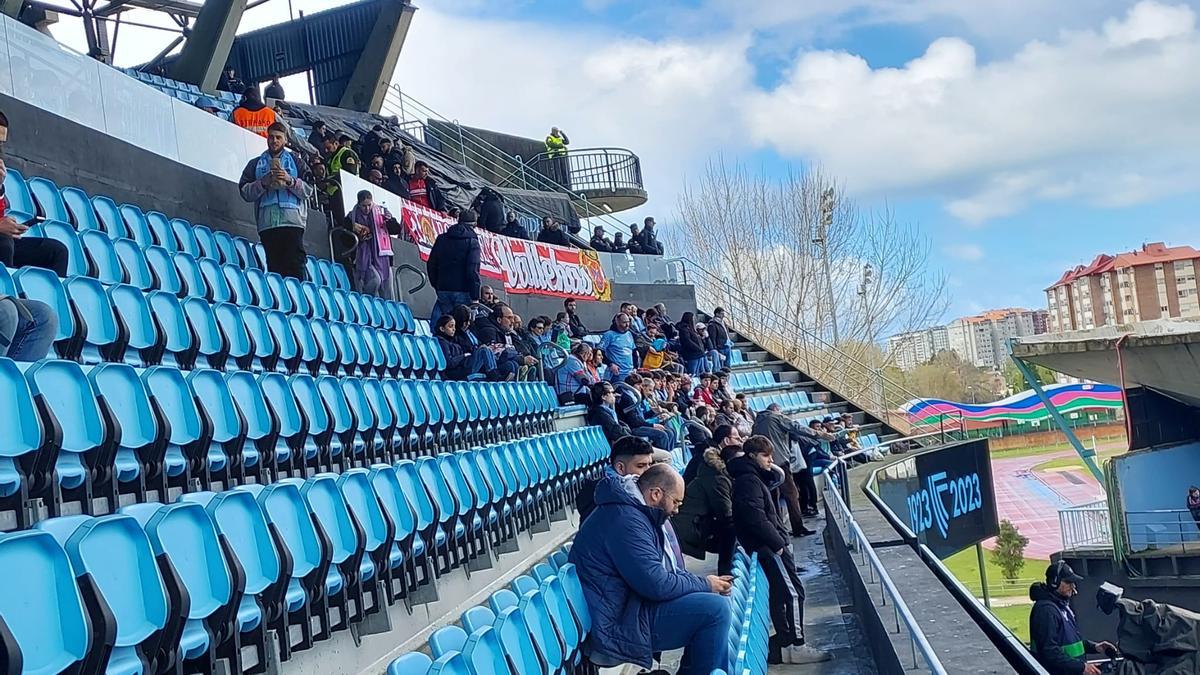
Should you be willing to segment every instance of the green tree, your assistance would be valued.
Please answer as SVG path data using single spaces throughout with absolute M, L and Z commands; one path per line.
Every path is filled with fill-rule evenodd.
M 1004 577 L 1010 581 L 1015 580 L 1025 564 L 1024 551 L 1029 542 L 1028 538 L 1022 535 L 1013 523 L 1006 519 L 1000 522 L 995 548 L 992 552 L 993 561 L 1001 570 Z
M 1004 380 L 1013 393 L 1024 391 L 1030 388 L 1023 375 L 1010 356 L 1003 371 Z M 1030 363 L 1033 369 L 1033 373 L 1037 378 L 1040 385 L 1054 384 L 1057 380 L 1056 372 L 1046 367 Z

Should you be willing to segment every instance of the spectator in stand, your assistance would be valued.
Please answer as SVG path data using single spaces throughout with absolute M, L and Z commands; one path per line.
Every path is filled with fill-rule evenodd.
M 583 649 L 591 662 L 600 668 L 632 663 L 644 669 L 652 668 L 654 652 L 683 648 L 687 675 L 706 674 L 728 665 L 728 634 L 731 611 L 727 597 L 733 578 L 720 576 L 699 577 L 671 564 L 664 525 L 684 500 L 683 480 L 668 463 L 649 467 L 636 482 L 637 494 L 632 494 L 621 476 L 606 475 L 594 489 L 595 509 L 582 524 L 568 557 L 576 566 L 593 624 Z
M 628 426 L 633 434 L 650 440 L 657 448 L 669 451 L 675 448 L 676 440 L 674 433 L 663 424 L 666 420 L 654 414 L 648 400 L 653 393 L 653 380 L 642 376 L 637 373 L 630 373 L 623 382 L 616 385 L 618 396 L 617 409 L 619 418 Z
M 215 116 L 219 116 L 221 111 L 216 101 L 209 96 L 201 95 L 194 101 L 193 105 L 207 113 Z
M 484 314 L 490 314 L 499 302 L 499 298 L 491 286 L 485 285 L 480 287 L 479 305 L 481 305 Z
M 702 339 L 697 331 L 693 312 L 685 312 L 677 326 L 680 356 L 683 360 L 688 374 L 697 375 L 709 371 L 704 362 L 706 353 Z
M 586 418 L 588 425 L 599 426 L 610 444 L 615 444 L 620 439 L 626 437 L 633 437 L 630 427 L 620 420 L 616 407 L 616 398 L 615 387 L 609 382 L 600 382 L 591 386 L 589 392 L 591 404 Z
M 354 233 L 359 241 L 356 251 L 354 286 L 359 292 L 378 296 L 387 300 L 395 299 L 391 279 L 393 252 L 391 236 L 402 234 L 402 227 L 386 208 L 373 202 L 372 194 L 364 189 L 357 194 L 357 204 L 350 217 Z
M 368 166 L 372 169 L 379 171 L 381 175 L 386 171 L 383 156 L 378 154 L 370 156 Z
M 653 217 L 646 217 L 644 221 L 644 226 L 641 232 L 641 245 L 643 254 L 652 255 L 663 255 L 664 250 L 662 244 L 657 239 L 655 228 L 655 221 Z
M 697 322 L 695 326 L 703 344 L 705 350 L 704 363 L 705 370 L 712 372 L 718 372 L 721 368 L 722 362 L 720 352 L 716 350 L 715 346 L 708 332 L 706 323 L 701 322 Z
M 703 561 L 709 551 L 718 555 L 717 574 L 722 575 L 732 574 L 733 555 L 736 548 L 736 537 L 734 532 L 732 516 L 732 481 L 726 468 L 726 461 L 742 455 L 741 446 L 733 445 L 720 448 L 709 447 L 703 450 L 695 477 L 686 484 L 685 497 L 678 513 L 672 520 L 683 553 Z
M 627 252 L 630 254 L 640 254 L 644 253 L 641 232 L 637 224 L 632 224 L 629 226 L 630 230 L 630 234 L 627 246 Z
M 306 222 L 306 186 L 299 177 L 299 168 L 295 157 L 285 146 L 287 139 L 287 129 L 281 122 L 270 125 L 267 137 L 267 150 L 246 165 L 239 181 L 240 192 L 245 201 L 255 203 L 257 229 L 266 255 L 268 270 L 282 276 L 305 280 L 306 254 L 303 239 Z
M 1189 512 L 1197 526 L 1200 527 L 1200 487 L 1195 486 L 1191 486 L 1188 490 L 1186 505 Z
M 547 159 L 549 171 L 547 177 L 559 185 L 569 189 L 571 185 L 569 164 L 567 159 L 569 139 L 565 133 L 557 127 L 552 127 L 550 134 L 545 138 L 545 152 Z
M 245 87 L 239 104 L 231 113 L 230 121 L 236 125 L 265 138 L 268 134 L 268 129 L 277 122 L 275 111 L 264 105 L 256 86 Z M 285 128 L 285 141 L 286 139 L 286 126 Z
M 382 124 L 377 124 L 359 138 L 359 148 L 362 156 L 369 157 L 379 153 L 384 130 Z
M 820 440 L 831 440 L 833 436 L 822 431 L 818 432 L 784 415 L 779 405 L 772 402 L 756 419 L 752 430 L 755 435 L 764 437 L 770 441 L 774 449 L 773 462 L 785 472 L 779 491 L 787 507 L 790 530 L 801 537 L 813 533 L 803 524 L 803 516 L 815 506 L 817 494 L 814 480 L 805 458 L 805 451 L 818 447 Z
M 717 307 L 708 323 L 708 333 L 714 347 L 721 355 L 722 362 L 718 368 L 731 366 L 731 357 L 732 343 L 725 320 L 726 314 L 723 308 Z
M 428 165 L 423 161 L 417 161 L 414 166 L 415 173 L 408 178 L 404 194 L 398 195 L 408 199 L 420 205 L 439 211 L 445 211 L 444 198 L 436 181 L 431 177 Z M 473 220 L 472 225 L 476 225 Z
M 21 362 L 37 361 L 47 356 L 53 344 L 58 328 L 58 318 L 48 305 L 36 300 L 18 298 L 0 293 L 0 356 Z
M 680 407 L 690 412 L 690 416 L 684 420 L 684 431 L 687 442 L 691 445 L 693 456 L 711 444 L 712 436 L 711 428 L 715 415 L 710 407 L 703 405 L 699 405 L 692 408 Z M 678 405 L 678 397 L 676 400 Z
M 277 75 L 275 75 L 267 86 L 264 91 L 264 97 L 268 99 L 285 100 L 285 93 Z
M 22 267 L 38 267 L 52 270 L 60 277 L 66 277 L 69 258 L 68 250 L 64 244 L 54 239 L 29 237 L 24 236 L 34 221 L 20 222 L 8 214 L 9 202 L 2 182 L 7 177 L 7 169 L 0 152 L 0 263 L 11 270 Z M 6 115 L 0 111 L 0 149 L 8 141 L 9 123 Z M 30 306 L 37 305 L 46 306 L 35 301 L 22 301 Z M 34 314 L 42 314 L 39 308 Z
M 686 482 L 693 480 L 698 472 L 700 464 L 703 460 L 702 451 L 710 446 L 719 450 L 731 446 L 741 446 L 744 438 L 736 428 L 729 425 L 718 425 L 713 430 L 711 439 L 708 445 L 693 449 L 693 454 L 685 468 L 683 475 Z
M 692 383 L 691 376 L 681 373 L 673 373 L 677 383 L 676 398 L 676 402 L 681 410 L 691 410 L 695 403 L 691 397 L 692 387 Z
M 436 238 L 427 261 L 427 272 L 430 283 L 437 293 L 437 300 L 431 311 L 431 320 L 435 322 L 443 314 L 452 312 L 456 306 L 470 304 L 480 297 L 480 262 L 481 250 L 478 238 L 474 230 L 477 214 L 469 209 L 460 214 L 457 222 Z
M 480 191 L 471 205 L 479 214 L 479 227 L 497 234 L 502 234 L 505 225 L 504 214 L 504 200 L 502 195 L 489 187 L 484 186 Z
M 358 156 L 351 148 L 339 143 L 338 138 L 330 134 L 324 138 L 323 147 L 326 158 L 326 173 L 329 181 L 327 189 L 330 207 L 335 223 L 340 223 L 346 218 L 341 194 L 340 177 L 342 171 L 358 176 L 362 167 Z M 348 136 L 342 135 L 341 138 L 348 140 Z
M 566 312 L 568 321 L 567 322 L 569 337 L 579 340 L 589 334 L 589 331 L 582 321 L 577 313 L 577 301 L 573 298 L 569 298 L 564 301 L 564 308 Z
M 707 373 L 699 375 L 699 383 L 696 387 L 692 397 L 695 402 L 709 406 L 716 410 L 716 401 L 713 395 L 713 382 L 715 378 L 712 374 Z
M 1029 619 L 1029 631 L 1032 654 L 1049 675 L 1100 675 L 1101 671 L 1098 665 L 1087 662 L 1086 654 L 1103 654 L 1110 658 L 1121 655 L 1116 646 L 1107 641 L 1095 642 L 1083 637 L 1070 601 L 1078 592 L 1078 585 L 1085 578 L 1078 574 L 1062 559 L 1048 566 L 1045 575 L 1046 582 L 1036 582 L 1030 586 L 1029 596 L 1034 602 Z M 1127 671 L 1125 667 L 1118 667 L 1117 672 Z M 1127 669 L 1139 672 L 1140 667 Z M 1162 672 L 1171 672 L 1176 669 L 1172 668 Z
M 382 157 L 386 166 L 398 165 L 403 169 L 406 163 L 406 149 L 410 155 L 412 150 L 408 150 L 406 145 L 401 148 L 396 148 L 395 143 L 391 138 L 386 137 L 382 137 L 379 142 L 379 153 Z
M 604 364 L 604 353 L 599 347 L 593 348 L 591 362 L 587 364 L 589 367 L 589 372 L 599 381 L 604 380 L 607 370 Z
M 227 91 L 233 93 L 244 92 L 246 86 L 241 79 L 237 76 L 234 68 L 227 65 L 218 82 L 218 89 L 222 91 Z
M 512 238 L 526 240 L 528 239 L 528 232 L 518 219 L 516 213 L 508 210 L 506 223 L 500 233 L 501 235 Z
M 736 398 L 736 393 L 734 392 L 730 383 L 731 377 L 731 371 L 727 368 L 717 371 L 713 395 L 717 401 L 726 400 L 731 400 Z
M 611 382 L 620 382 L 637 367 L 634 362 L 635 346 L 634 336 L 630 331 L 630 320 L 628 315 L 624 313 L 618 313 L 614 318 L 609 330 L 602 335 L 598 348 L 609 362 L 606 379 Z
M 607 238 L 603 226 L 595 226 L 593 234 L 590 240 L 590 244 L 591 248 L 598 252 L 613 252 L 613 243 Z
M 729 425 L 739 429 L 739 433 L 742 431 L 739 417 L 736 414 L 734 402 L 730 400 L 723 400 L 716 406 L 718 410 L 714 424 L 718 425 Z
M 623 477 L 626 488 L 634 493 L 637 478 L 655 463 L 655 452 L 648 442 L 637 437 L 626 434 L 611 442 L 609 464 L 599 477 L 590 477 L 581 482 L 576 498 L 576 505 L 581 525 L 595 508 L 594 494 L 597 484 L 609 476 Z
M 319 120 L 314 122 L 308 138 L 308 143 L 318 152 L 322 152 L 324 148 L 324 141 L 327 134 L 327 126 L 325 122 Z
M 733 517 L 737 540 L 749 552 L 755 552 L 768 580 L 769 609 L 775 631 L 768 644 L 768 664 L 802 664 L 827 661 L 831 654 L 805 645 L 803 622 L 804 587 L 797 573 L 791 550 L 790 535 L 780 516 L 774 491 L 783 480 L 784 472 L 773 464 L 774 449 L 770 440 L 762 436 L 752 436 L 743 443 L 744 456 L 727 461 L 727 469 L 733 480 Z
M 434 334 L 446 360 L 445 378 L 449 380 L 467 380 L 476 375 L 488 375 L 497 370 L 495 354 L 488 348 L 477 348 L 470 352 L 465 353 L 458 339 L 456 321 L 452 314 L 443 314 L 436 322 Z
M 388 165 L 388 172 L 384 182 L 384 188 L 389 192 L 398 196 L 401 196 L 407 192 L 407 178 L 400 163 L 392 163 Z
M 527 380 L 532 373 L 532 369 L 538 362 L 534 356 L 522 349 L 515 333 L 515 327 L 519 319 L 506 303 L 497 303 L 489 316 L 477 318 L 472 328 L 480 343 L 491 346 L 496 353 L 498 368 L 506 373 L 511 372 L 516 379 Z
M 370 183 L 379 187 L 383 187 L 384 181 L 384 176 L 380 170 L 373 168 L 368 171 L 366 179 Z
M 542 221 L 542 228 L 539 232 L 536 238 L 537 242 L 567 247 L 571 245 L 566 235 L 561 229 L 561 223 L 556 219 L 549 216 L 545 216 Z
M 626 253 L 628 248 L 625 242 L 623 233 L 617 231 L 613 237 L 611 248 L 611 253 Z
M 588 405 L 591 401 L 591 389 L 599 380 L 588 367 L 592 357 L 592 347 L 585 342 L 580 341 L 574 345 L 563 364 L 555 373 L 555 390 L 560 405 L 564 406 L 576 404 L 581 405 Z

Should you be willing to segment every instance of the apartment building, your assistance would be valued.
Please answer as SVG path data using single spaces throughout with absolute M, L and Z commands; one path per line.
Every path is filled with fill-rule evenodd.
M 1045 310 L 1031 310 L 1019 308 L 988 310 L 982 314 L 957 319 L 944 326 L 937 326 L 921 331 L 905 332 L 887 339 L 887 348 L 897 366 L 904 370 L 909 370 L 922 363 L 926 362 L 939 352 L 949 350 L 956 352 L 963 360 L 982 368 L 1001 369 L 1009 357 L 1008 338 L 1038 334 L 1046 331 L 1049 313 Z
M 1164 318 L 1200 319 L 1200 298 L 1197 294 L 1196 271 L 1200 264 L 1200 251 L 1188 246 L 1169 247 L 1160 241 L 1142 245 L 1140 250 L 1115 255 L 1099 254 L 1090 263 L 1068 270 L 1052 285 L 1046 289 L 1048 316 L 1047 329 L 1051 332 L 1091 329 L 1100 326 L 1125 324 Z

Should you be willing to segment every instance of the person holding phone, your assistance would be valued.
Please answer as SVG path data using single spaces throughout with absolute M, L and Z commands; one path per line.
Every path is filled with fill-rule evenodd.
M 239 189 L 244 200 L 255 204 L 257 229 L 266 254 L 268 270 L 284 276 L 304 280 L 306 257 L 303 240 L 307 214 L 305 203 L 307 187 L 300 177 L 296 158 L 285 146 L 287 142 L 287 126 L 275 121 L 266 131 L 267 150 L 247 164 L 239 181 Z
M 632 478 L 607 471 L 594 488 L 594 509 L 583 522 L 569 554 L 569 561 L 575 564 L 593 625 L 583 649 L 591 662 L 602 669 L 632 663 L 648 670 L 652 667 L 655 652 L 684 648 L 685 674 L 706 674 L 728 665 L 730 606 L 731 577 L 715 575 L 702 577 L 677 567 L 669 553 L 665 522 L 678 511 L 684 499 L 684 480 L 668 462 L 647 467 L 631 485 Z M 648 441 L 628 435 L 614 443 L 613 455 L 649 454 Z
M 757 552 L 759 561 L 768 579 L 769 611 L 775 631 L 768 643 L 768 664 L 803 664 L 827 661 L 832 657 L 829 653 L 805 644 L 803 620 L 804 587 L 796 569 L 791 549 L 791 535 L 780 513 L 778 490 L 784 480 L 784 470 L 774 465 L 775 446 L 766 436 L 756 435 L 747 439 L 742 445 L 743 455 L 726 461 L 726 468 L 733 481 L 732 510 L 735 534 L 739 543 L 749 552 Z

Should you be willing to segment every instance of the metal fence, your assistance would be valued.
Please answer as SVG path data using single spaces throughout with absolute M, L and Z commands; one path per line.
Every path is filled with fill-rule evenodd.
M 876 609 L 884 616 L 886 605 L 891 605 L 896 635 L 905 632 L 909 638 L 912 669 L 921 669 L 923 662 L 925 670 L 939 675 L 947 673 L 896 586 L 872 548 L 870 541 L 859 527 L 837 486 L 833 480 L 824 480 L 825 499 L 831 517 L 837 521 L 846 545 L 866 584 L 879 586 L 879 605 Z M 844 478 L 840 483 L 845 488 L 849 486 Z
M 1105 500 L 1098 501 L 1059 510 L 1059 520 L 1063 550 L 1076 550 L 1112 547 L 1112 538 L 1110 514 Z
M 1152 510 L 1125 511 L 1123 520 L 1128 547 L 1131 552 L 1152 550 L 1185 554 L 1200 552 L 1200 524 L 1187 509 L 1162 509 Z

